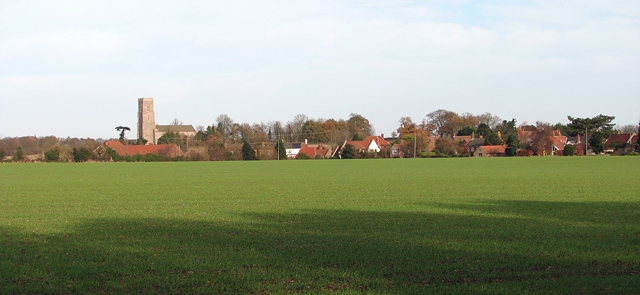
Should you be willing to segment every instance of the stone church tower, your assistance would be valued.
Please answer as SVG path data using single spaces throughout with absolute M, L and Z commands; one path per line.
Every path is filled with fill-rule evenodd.
M 155 131 L 154 133 L 156 127 L 155 122 L 155 118 L 153 104 L 153 98 L 138 98 L 138 138 L 142 138 L 147 140 L 147 144 L 155 144 Z

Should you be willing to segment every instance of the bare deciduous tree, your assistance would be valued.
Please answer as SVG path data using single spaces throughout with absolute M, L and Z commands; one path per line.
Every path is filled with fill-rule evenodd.
M 436 133 L 441 136 L 453 136 L 453 134 L 464 126 L 460 126 L 461 123 L 459 119 L 459 115 L 454 112 L 442 109 L 439 109 L 428 114 L 426 120 L 427 126 L 431 131 L 432 133 Z
M 229 116 L 225 114 L 220 114 L 216 119 L 217 127 L 216 129 L 221 133 L 223 140 L 229 138 L 233 133 L 233 128 L 234 122 Z
M 502 124 L 502 120 L 500 117 L 492 115 L 491 113 L 487 112 L 480 115 L 475 116 L 480 121 L 477 123 L 484 123 L 488 125 L 491 129 L 495 129 L 501 122 Z
M 628 124 L 627 125 L 617 126 L 616 129 L 621 132 L 619 133 L 625 134 L 638 133 L 638 125 Z

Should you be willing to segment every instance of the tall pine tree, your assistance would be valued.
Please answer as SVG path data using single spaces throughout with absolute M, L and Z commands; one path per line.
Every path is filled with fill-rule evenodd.
M 274 147 L 276 150 L 278 154 L 278 159 L 281 160 L 286 160 L 287 158 L 285 145 L 280 138 L 277 143 Z
M 242 147 L 242 156 L 243 160 L 255 160 L 257 159 L 253 148 L 249 142 L 245 140 Z

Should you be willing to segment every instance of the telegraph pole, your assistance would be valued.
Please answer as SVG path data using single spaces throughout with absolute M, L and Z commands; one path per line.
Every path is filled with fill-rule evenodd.
M 414 137 L 414 158 L 416 158 L 417 142 L 417 132 Z
M 585 156 L 589 155 L 588 154 L 588 127 L 585 127 Z

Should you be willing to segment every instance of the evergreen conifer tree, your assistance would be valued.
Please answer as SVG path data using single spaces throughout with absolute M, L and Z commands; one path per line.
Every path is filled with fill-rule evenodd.
M 274 147 L 278 153 L 278 159 L 281 160 L 285 160 L 287 159 L 286 150 L 285 146 L 281 139 L 279 139 L 277 144 Z
M 350 144 L 347 144 L 343 150 L 341 156 L 342 159 L 351 159 L 355 158 L 355 151 L 354 147 Z
M 242 156 L 243 160 L 256 160 L 256 156 L 253 148 L 249 142 L 245 140 L 242 147 Z

